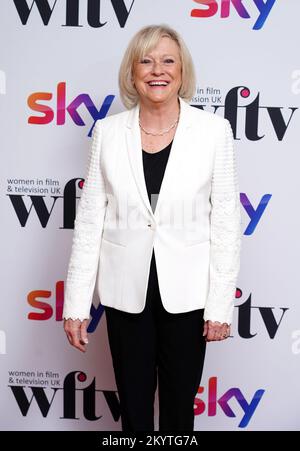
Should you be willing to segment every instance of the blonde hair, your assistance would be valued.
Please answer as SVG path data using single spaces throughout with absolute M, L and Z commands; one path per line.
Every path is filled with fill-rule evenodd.
M 144 27 L 133 36 L 126 50 L 121 63 L 119 73 L 119 82 L 120 96 L 123 103 L 128 110 L 133 107 L 139 102 L 139 95 L 133 83 L 132 76 L 134 63 L 154 48 L 162 37 L 168 37 L 175 41 L 178 46 L 181 59 L 182 71 L 182 83 L 178 93 L 181 98 L 187 101 L 190 101 L 195 92 L 196 80 L 194 66 L 191 55 L 186 45 L 180 35 L 173 29 L 167 25 L 162 24 L 160 25 L 152 25 Z

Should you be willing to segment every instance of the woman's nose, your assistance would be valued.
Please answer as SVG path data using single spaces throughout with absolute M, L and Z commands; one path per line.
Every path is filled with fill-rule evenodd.
M 159 74 L 163 73 L 163 67 L 161 63 L 159 62 L 155 62 L 153 63 L 152 72 L 155 74 Z

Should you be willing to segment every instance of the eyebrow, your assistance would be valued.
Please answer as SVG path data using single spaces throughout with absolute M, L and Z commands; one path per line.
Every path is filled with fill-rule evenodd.
M 171 57 L 175 58 L 175 55 L 171 54 L 166 54 L 162 55 L 162 58 L 167 57 Z M 141 57 L 152 57 L 152 56 L 146 53 L 146 54 Z

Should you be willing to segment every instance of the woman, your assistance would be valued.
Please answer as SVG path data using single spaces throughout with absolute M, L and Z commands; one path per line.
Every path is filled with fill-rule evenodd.
M 153 406 L 158 377 L 159 413 L 159 431 L 194 430 L 194 399 L 200 383 L 207 342 L 225 340 L 230 334 L 236 285 L 240 261 L 241 217 L 233 139 L 229 121 L 218 116 L 187 105 L 195 90 L 194 68 L 188 49 L 177 32 L 167 26 L 148 26 L 139 31 L 132 39 L 123 58 L 119 75 L 120 95 L 128 110 L 96 122 L 94 130 L 86 177 L 76 216 L 72 249 L 66 282 L 64 312 L 64 328 L 70 344 L 85 352 L 87 342 L 87 325 L 95 284 L 106 313 L 107 329 L 120 403 L 122 427 L 125 431 L 154 430 Z

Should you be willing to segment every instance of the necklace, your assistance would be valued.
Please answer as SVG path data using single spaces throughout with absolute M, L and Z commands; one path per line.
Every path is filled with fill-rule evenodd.
M 139 118 L 139 124 L 140 128 L 144 131 L 145 134 L 155 136 L 162 136 L 169 132 L 172 129 L 178 124 L 179 120 L 179 114 L 178 117 L 176 120 L 169 128 L 161 130 L 160 132 L 154 133 L 151 132 L 146 130 L 145 129 L 142 125 Z

